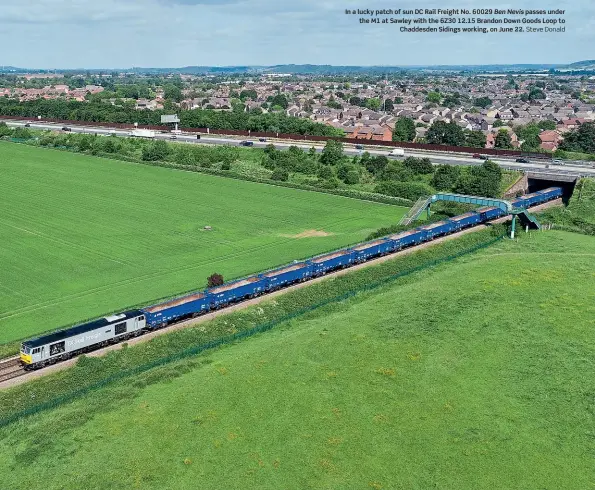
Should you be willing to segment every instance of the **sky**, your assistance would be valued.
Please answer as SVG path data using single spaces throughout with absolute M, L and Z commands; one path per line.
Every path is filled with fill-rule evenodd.
M 42 69 L 63 68 L 107 68 L 260 65 L 290 64 L 381 65 L 386 66 L 452 64 L 566 63 L 595 58 L 595 1 L 589 0 L 521 0 L 502 3 L 491 0 L 459 0 L 448 7 L 471 9 L 476 8 L 565 9 L 566 33 L 498 34 L 399 33 L 400 24 L 359 24 L 359 16 L 345 16 L 345 9 L 447 8 L 443 0 L 110 0 L 0 0 L 0 65 Z

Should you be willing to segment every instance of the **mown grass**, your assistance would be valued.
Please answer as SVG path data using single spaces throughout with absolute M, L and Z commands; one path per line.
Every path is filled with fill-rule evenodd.
M 204 356 L 156 370 L 101 391 L 56 410 L 24 420 L 1 430 L 0 470 L 6 487 L 38 485 L 43 480 L 45 488 L 391 488 L 479 488 L 494 489 L 591 488 L 594 481 L 595 359 L 595 282 L 593 237 L 559 232 L 546 232 L 523 236 L 520 241 L 502 241 L 487 250 L 426 271 L 374 293 L 364 294 L 281 328 Z
M 140 165 L 2 142 L 0 146 L 0 208 L 0 291 L 0 343 L 23 338 L 61 326 L 188 290 L 205 288 L 207 276 L 214 272 L 221 273 L 227 280 L 360 241 L 376 228 L 396 222 L 404 212 L 404 208 L 193 173 Z M 296 239 L 291 237 L 311 229 L 326 231 L 329 236 Z M 203 230 L 208 224 L 213 231 Z

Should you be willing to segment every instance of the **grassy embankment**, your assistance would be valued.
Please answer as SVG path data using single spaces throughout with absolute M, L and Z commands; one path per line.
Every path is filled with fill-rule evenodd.
M 592 462 L 595 378 L 594 238 L 582 235 L 552 231 L 521 235 L 520 241 L 500 241 L 486 250 L 408 276 L 381 288 L 320 309 L 263 335 L 108 386 L 74 402 L 3 428 L 0 471 L 7 486 L 33 486 L 43 480 L 46 488 L 82 487 L 139 488 L 535 488 L 589 488 L 595 478 Z M 262 315 L 322 292 L 341 288 L 341 281 L 360 281 L 364 273 L 376 278 L 384 268 L 398 269 L 399 260 L 281 297 L 276 305 L 264 307 Z M 417 253 L 409 259 L 437 252 L 458 242 Z M 237 314 L 227 321 L 242 325 Z M 480 232 L 462 240 L 476 240 Z

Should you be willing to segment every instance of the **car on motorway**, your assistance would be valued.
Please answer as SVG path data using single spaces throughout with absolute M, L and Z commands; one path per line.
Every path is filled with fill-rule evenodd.
M 31 126 L 30 123 L 26 123 L 24 126 L 24 127 L 29 128 Z
M 359 150 L 363 150 L 364 148 L 364 146 L 360 144 L 356 144 L 358 145 L 355 145 L 355 148 Z
M 174 135 L 170 135 L 170 139 L 177 139 L 177 135 L 173 134 Z
M 262 142 L 266 142 L 267 141 L 266 138 L 259 138 L 259 141 Z
M 524 158 L 520 157 L 522 158 L 517 158 L 515 161 L 518 163 L 530 163 L 530 161 L 528 159 Z
M 201 139 L 201 135 L 199 133 L 197 136 L 196 134 L 196 139 Z
M 63 128 L 62 126 L 62 131 L 69 132 L 71 131 L 71 128 L 64 126 Z
M 485 157 L 480 154 L 476 153 L 477 154 L 473 154 L 473 158 L 478 159 L 486 159 Z
M 254 143 L 251 141 L 241 141 L 240 144 L 242 146 L 253 146 Z

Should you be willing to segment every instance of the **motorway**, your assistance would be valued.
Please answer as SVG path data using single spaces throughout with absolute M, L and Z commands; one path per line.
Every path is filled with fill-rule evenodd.
M 279 149 L 285 149 L 291 146 L 297 146 L 307 150 L 313 147 L 320 153 L 325 146 L 315 143 L 305 143 L 301 141 L 275 140 L 260 141 L 256 138 L 243 137 L 242 139 L 212 135 L 202 135 L 198 140 L 195 134 L 181 133 L 175 134 L 155 132 L 155 139 L 169 140 L 196 144 L 229 145 L 240 146 L 242 140 L 253 141 L 253 147 L 263 148 L 272 143 Z M 595 177 L 595 166 L 575 163 L 566 163 L 562 166 L 550 163 L 548 168 L 544 163 L 531 162 L 527 163 L 515 162 L 514 158 L 505 158 L 499 157 L 490 159 L 505 169 L 521 171 L 533 174 L 543 174 L 544 178 L 548 176 L 556 176 L 567 179 L 580 176 L 587 177 Z M 434 152 L 405 149 L 405 156 L 426 157 L 430 159 L 433 164 L 464 165 L 481 165 L 483 161 L 465 155 L 442 152 Z M 104 135 L 112 135 L 120 137 L 129 137 L 130 130 L 115 129 L 82 125 L 68 125 L 72 133 L 80 133 Z M 5 121 L 8 126 L 17 127 L 22 127 L 28 124 L 31 129 L 60 131 L 63 125 L 58 123 L 19 121 Z M 389 155 L 391 149 L 365 145 L 365 150 L 356 149 L 354 145 L 346 144 L 343 151 L 347 155 L 357 155 L 367 151 L 372 155 Z M 391 156 L 390 158 L 404 158 Z

